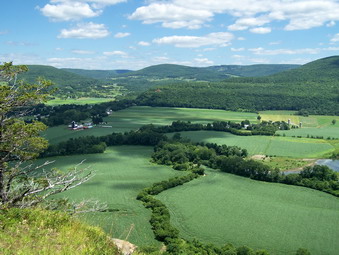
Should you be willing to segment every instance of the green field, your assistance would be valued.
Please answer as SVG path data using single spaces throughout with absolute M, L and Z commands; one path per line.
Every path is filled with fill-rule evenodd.
M 229 146 L 238 146 L 247 149 L 250 155 L 259 155 L 280 156 L 298 158 L 318 158 L 333 151 L 335 147 L 330 143 L 325 140 L 319 139 L 309 139 L 301 138 L 283 137 L 261 136 L 237 136 L 226 132 L 208 131 L 189 131 L 181 133 L 183 137 L 187 137 L 193 141 L 201 141 L 220 144 L 225 144 Z
M 246 245 L 253 248 L 269 250 L 273 254 L 294 254 L 299 247 L 307 248 L 312 254 L 337 255 L 339 248 L 338 238 L 339 234 L 339 202 L 337 198 L 322 192 L 300 187 L 261 182 L 256 181 L 224 173 L 213 171 L 207 171 L 207 176 L 200 178 L 182 186 L 164 192 L 156 196 L 167 205 L 170 211 L 172 224 L 179 229 L 182 237 L 190 239 L 196 238 L 206 243 L 212 243 L 220 245 L 230 242 L 237 246 Z
M 118 210 L 114 212 L 89 213 L 84 215 L 84 219 L 91 224 L 101 226 L 107 233 L 116 238 L 125 239 L 130 229 L 133 228 L 127 240 L 138 245 L 158 244 L 155 240 L 149 223 L 150 215 L 150 211 L 144 208 L 141 202 L 137 201 L 136 197 L 140 190 L 150 185 L 155 182 L 164 180 L 183 173 L 173 170 L 169 167 L 152 164 L 149 162 L 153 147 L 131 146 L 120 146 L 118 147 L 109 147 L 104 154 L 92 154 L 86 155 L 68 156 L 56 158 L 50 158 L 47 160 L 57 160 L 52 166 L 62 169 L 68 169 L 85 159 L 84 167 L 90 166 L 95 172 L 95 176 L 87 182 L 69 191 L 63 193 L 58 195 L 76 201 L 81 201 L 87 199 L 92 199 L 107 203 L 110 210 Z
M 287 136 L 298 136 L 307 137 L 307 135 L 316 137 L 319 136 L 323 136 L 325 139 L 329 137 L 334 138 L 339 138 L 339 116 L 331 116 L 311 115 L 307 117 L 294 115 L 295 112 L 291 111 L 264 111 L 259 113 L 263 120 L 282 121 L 287 122 L 289 118 L 292 124 L 297 125 L 302 121 L 302 128 L 296 129 L 292 129 L 288 131 L 278 131 L 277 133 L 282 135 L 283 133 Z M 332 124 L 332 120 L 337 120 L 335 125 Z
M 67 104 L 74 104 L 78 105 L 91 104 L 97 104 L 114 100 L 114 98 L 100 98 L 84 97 L 80 97 L 82 98 L 72 99 L 66 99 L 56 98 L 52 100 L 49 100 L 46 104 L 51 106 Z
M 123 132 L 131 130 L 135 130 L 142 126 L 147 124 L 162 125 L 166 125 L 170 124 L 174 121 L 178 120 L 205 123 L 216 121 L 225 121 L 229 120 L 238 122 L 247 119 L 254 121 L 257 115 L 255 113 L 233 112 L 220 110 L 202 109 L 180 108 L 154 107 L 137 107 L 132 107 L 120 111 L 114 112 L 109 116 L 103 119 L 108 123 L 104 126 L 113 126 L 110 128 L 95 128 L 87 130 L 75 131 L 67 129 L 67 125 L 49 128 L 43 135 L 52 143 L 55 143 L 69 139 L 69 138 L 89 135 L 93 135 L 97 136 L 109 134 L 113 132 Z

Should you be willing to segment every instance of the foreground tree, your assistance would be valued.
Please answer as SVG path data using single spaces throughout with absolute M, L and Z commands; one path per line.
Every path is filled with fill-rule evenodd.
M 11 62 L 0 65 L 0 208 L 11 207 L 27 207 L 35 205 L 43 201 L 49 196 L 73 188 L 86 181 L 91 177 L 91 173 L 78 167 L 65 173 L 63 173 L 55 169 L 46 171 L 44 167 L 52 162 L 46 162 L 35 167 L 30 161 L 34 159 L 48 146 L 47 140 L 39 136 L 40 132 L 47 128 L 43 123 L 36 121 L 30 123 L 24 122 L 24 117 L 29 115 L 31 109 L 34 105 L 45 101 L 52 91 L 51 86 L 51 82 L 40 78 L 33 84 L 29 84 L 23 81 L 17 80 L 17 75 L 28 70 L 26 66 L 14 66 Z

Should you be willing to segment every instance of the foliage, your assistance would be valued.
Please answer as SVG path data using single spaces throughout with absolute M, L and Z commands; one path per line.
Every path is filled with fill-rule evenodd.
M 38 77 L 44 77 L 47 79 L 52 81 L 54 85 L 59 90 L 54 94 L 57 96 L 65 99 L 69 98 L 90 97 L 110 97 L 112 98 L 115 94 L 119 93 L 121 88 L 117 86 L 111 82 L 105 81 L 99 81 L 99 80 L 87 77 L 50 66 L 36 65 L 28 65 L 28 72 L 23 73 L 19 75 L 19 78 L 24 80 L 29 83 L 33 83 Z
M 184 185 L 172 189 L 155 196 L 170 209 L 171 222 L 180 232 L 180 237 L 189 240 L 196 238 L 205 244 L 212 243 L 220 247 L 229 242 L 237 246 L 246 245 L 252 248 L 268 250 L 270 254 L 282 255 L 287 254 L 294 254 L 299 247 L 307 248 L 313 254 L 327 254 L 336 255 L 339 248 L 337 237 L 339 233 L 338 223 L 339 209 L 338 199 L 325 193 L 301 187 L 256 181 L 214 170 L 205 170 L 205 176 Z
M 49 211 L 38 209 L 21 209 L 13 208 L 0 211 L 0 253 L 5 255 L 16 254 L 36 254 L 37 250 L 41 254 L 115 254 L 119 254 L 116 247 L 111 239 L 100 229 L 96 227 L 92 227 L 84 224 L 64 213 L 53 211 Z
M 138 105 L 183 107 L 212 108 L 216 109 L 258 111 L 265 110 L 306 110 L 312 114 L 318 114 L 339 115 L 338 108 L 338 75 L 337 69 L 338 57 L 333 57 L 316 61 L 305 65 L 301 67 L 270 76 L 257 78 L 233 78 L 225 80 L 221 82 L 204 82 L 176 83 L 166 86 L 159 86 L 141 94 L 137 99 Z
M 29 108 L 42 101 L 46 100 L 49 95 L 50 91 L 51 82 L 39 78 L 36 83 L 29 84 L 17 79 L 17 74 L 27 71 L 27 66 L 13 66 L 12 63 L 6 63 L 0 66 L 0 79 L 8 82 L 0 87 L 0 208 L 11 207 L 28 207 L 39 203 L 49 196 L 72 188 L 84 182 L 90 177 L 90 173 L 85 174 L 83 171 L 79 170 L 62 173 L 55 171 L 46 172 L 42 169 L 48 162 L 36 167 L 27 162 L 37 157 L 47 146 L 47 140 L 39 136 L 41 131 L 47 127 L 40 122 L 34 121 L 30 123 L 25 122 L 22 118 L 30 113 Z

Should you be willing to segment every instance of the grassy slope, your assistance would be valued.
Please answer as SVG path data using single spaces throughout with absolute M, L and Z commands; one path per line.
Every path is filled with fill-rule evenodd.
M 169 208 L 172 216 L 172 222 L 181 232 L 182 236 L 190 239 L 197 238 L 205 242 L 211 242 L 219 245 L 230 242 L 236 245 L 247 245 L 251 247 L 268 249 L 273 254 L 293 254 L 300 246 L 309 249 L 312 254 L 329 254 L 336 255 L 339 248 L 337 240 L 339 233 L 338 219 L 339 215 L 339 204 L 337 198 L 321 192 L 299 187 L 260 182 L 228 174 L 211 171 L 207 171 L 207 176 L 163 193 L 158 196 Z
M 95 135 L 97 136 L 109 134 L 113 132 L 123 132 L 137 129 L 143 125 L 152 123 L 156 125 L 166 125 L 177 120 L 206 123 L 216 120 L 222 121 L 223 120 L 240 121 L 247 119 L 254 121 L 257 115 L 253 113 L 233 112 L 218 110 L 184 108 L 146 107 L 132 107 L 127 109 L 115 112 L 110 116 L 104 119 L 104 120 L 108 122 L 107 126 L 112 126 L 112 128 L 94 128 L 89 130 L 75 131 L 68 130 L 66 126 L 61 126 L 49 128 L 45 133 L 46 138 L 48 138 L 51 143 L 55 143 L 75 137 L 90 135 Z
M 256 136 L 238 136 L 223 132 L 209 131 L 189 131 L 187 132 L 181 132 L 183 137 L 187 137 L 194 141 L 201 141 L 215 143 L 219 144 L 234 145 L 247 149 L 250 155 L 258 155 L 256 154 L 273 156 L 273 155 L 286 157 L 299 158 L 317 158 L 335 150 L 334 149 L 333 145 L 325 140 L 317 139 L 309 139 L 286 137 Z
M 95 177 L 86 183 L 72 190 L 60 194 L 61 197 L 66 197 L 76 201 L 81 201 L 87 199 L 92 199 L 107 203 L 110 210 L 118 210 L 114 212 L 89 213 L 84 216 L 84 220 L 90 224 L 100 226 L 110 235 L 116 238 L 125 239 L 131 227 L 133 228 L 127 241 L 140 245 L 158 244 L 155 240 L 149 223 L 150 215 L 149 210 L 145 209 L 140 202 L 135 199 L 140 190 L 150 185 L 155 182 L 169 178 L 182 173 L 172 170 L 168 167 L 151 164 L 149 161 L 152 151 L 152 147 L 130 146 L 121 146 L 119 147 L 111 147 L 103 154 L 94 154 L 73 156 L 56 158 L 56 163 L 52 165 L 61 169 L 67 169 L 86 159 L 83 167 L 90 166 L 95 172 Z
M 84 224 L 62 213 L 56 212 L 46 211 L 38 209 L 14 209 L 0 211 L 0 253 L 4 255 L 25 254 L 25 255 L 44 254 L 59 255 L 66 254 L 91 254 L 95 255 L 108 254 L 118 254 L 116 247 L 113 243 L 101 229 Z

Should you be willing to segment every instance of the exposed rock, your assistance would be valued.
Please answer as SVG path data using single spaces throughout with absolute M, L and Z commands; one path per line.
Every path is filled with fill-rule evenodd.
M 127 241 L 119 239 L 112 239 L 117 247 L 118 247 L 119 251 L 124 255 L 130 255 L 136 250 L 137 246 Z

